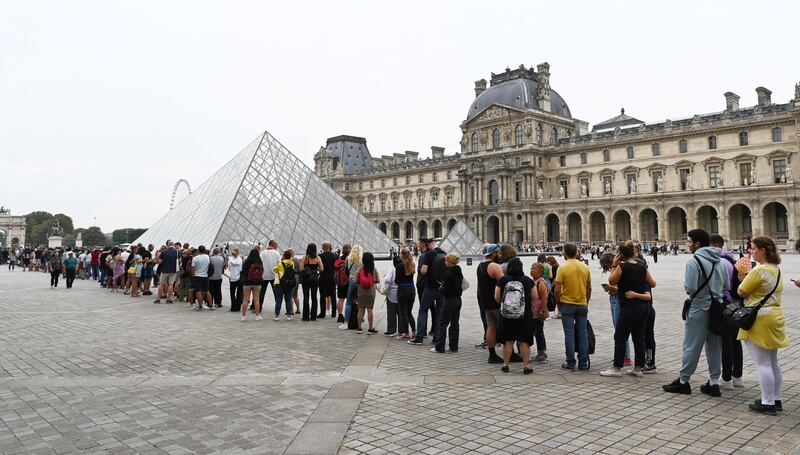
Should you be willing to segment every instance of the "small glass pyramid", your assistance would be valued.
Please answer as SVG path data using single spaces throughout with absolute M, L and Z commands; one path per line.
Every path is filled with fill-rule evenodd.
M 194 247 L 201 245 L 208 247 L 227 244 L 230 248 L 239 247 L 245 253 L 256 244 L 266 245 L 268 239 L 275 239 L 282 251 L 293 247 L 302 255 L 308 243 L 317 243 L 318 248 L 323 241 L 330 241 L 334 249 L 346 244 L 359 244 L 374 254 L 386 254 L 397 245 L 317 176 L 269 133 L 264 132 L 172 210 L 160 219 L 133 243 L 161 245 L 168 240 L 187 242 Z
M 440 248 L 448 253 L 455 253 L 462 257 L 471 256 L 482 256 L 482 251 L 483 243 L 479 237 L 469 227 L 463 220 L 459 220 L 440 242 Z

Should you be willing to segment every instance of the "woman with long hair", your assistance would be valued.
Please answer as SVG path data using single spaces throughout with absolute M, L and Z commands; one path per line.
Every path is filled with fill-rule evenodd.
M 120 248 L 113 248 L 112 251 L 112 257 L 113 271 L 111 287 L 111 292 L 117 292 L 117 288 L 118 286 L 122 289 L 124 285 L 125 267 L 125 261 L 122 256 Z
M 315 243 L 311 243 L 307 245 L 306 253 L 300 262 L 299 270 L 302 281 L 303 296 L 302 321 L 316 320 L 318 311 L 318 300 L 319 278 L 320 274 L 324 269 L 322 262 L 317 253 L 317 247 Z M 309 309 L 309 297 L 311 300 L 311 306 Z
M 599 372 L 601 376 L 622 377 L 627 340 L 630 336 L 633 341 L 635 359 L 634 368 L 626 373 L 632 376 L 642 377 L 642 369 L 645 364 L 645 334 L 646 322 L 650 309 L 649 304 L 651 297 L 650 289 L 655 288 L 657 284 L 649 271 L 637 258 L 633 241 L 628 241 L 618 246 L 618 254 L 614 259 L 611 273 L 608 280 L 608 285 L 617 287 L 617 294 L 619 301 L 619 312 L 614 335 L 614 353 L 613 368 Z
M 611 315 L 612 319 L 612 326 L 616 329 L 619 316 L 619 310 L 618 287 L 603 282 L 602 286 L 603 290 L 608 293 L 609 297 Z M 610 252 L 604 252 L 599 258 L 599 263 L 603 274 L 610 273 L 614 268 L 614 262 L 616 255 Z M 623 363 L 624 366 L 632 365 L 632 361 L 630 357 L 630 345 L 629 341 L 626 341 L 625 348 L 625 357 Z
M 532 265 L 530 273 L 534 283 L 532 292 L 533 302 L 533 320 L 534 334 L 537 351 L 536 359 L 537 363 L 547 363 L 548 360 L 545 334 L 544 331 L 544 321 L 549 315 L 547 308 L 547 304 L 549 292 L 544 275 L 545 264 L 537 261 Z
M 738 289 L 738 294 L 744 299 L 744 306 L 753 309 L 761 304 L 753 324 L 749 329 L 740 329 L 737 339 L 744 341 L 750 352 L 758 372 L 759 385 L 761 393 L 761 398 L 748 406 L 752 411 L 769 415 L 776 415 L 776 411 L 782 411 L 782 372 L 778 363 L 777 352 L 779 348 L 789 347 L 789 340 L 786 333 L 782 302 L 783 280 L 779 266 L 781 259 L 774 241 L 768 237 L 756 237 L 751 240 L 752 248 L 752 258 L 759 264 L 744 277 Z
M 242 316 L 241 321 L 245 323 L 251 296 L 252 298 L 257 321 L 262 320 L 261 311 L 261 304 L 259 296 L 261 285 L 261 279 L 263 272 L 263 263 L 257 249 L 252 249 L 243 263 L 241 267 L 240 282 L 242 282 L 242 298 L 240 301 Z M 255 269 L 253 273 L 250 273 L 251 268 Z
M 337 300 L 336 311 L 338 315 L 337 319 L 337 323 L 344 323 L 348 322 L 344 318 L 344 306 L 349 290 L 349 280 L 346 279 L 346 272 L 345 263 L 351 251 L 351 245 L 345 243 L 342 248 L 340 257 L 336 260 L 335 265 L 334 277 L 336 288 Z M 341 272 L 337 272 L 336 270 L 341 270 Z
M 357 273 L 356 283 L 358 288 L 357 298 L 358 306 L 357 325 L 358 323 L 358 333 L 364 333 L 362 328 L 365 309 L 367 314 L 369 327 L 367 331 L 368 334 L 378 333 L 373 326 L 373 310 L 376 293 L 376 286 L 380 281 L 379 274 L 375 267 L 374 257 L 372 253 L 366 252 L 362 258 L 362 265 Z
M 341 329 L 356 329 L 357 318 L 351 316 L 355 316 L 356 309 L 354 307 L 356 304 L 357 288 L 356 281 L 358 273 L 362 265 L 363 249 L 360 245 L 354 245 L 344 265 L 348 272 L 349 278 L 347 299 L 345 308 L 344 323 L 338 327 Z
M 415 271 L 415 266 L 411 252 L 408 247 L 403 247 L 400 252 L 400 260 L 395 266 L 395 282 L 397 286 L 398 326 L 399 340 L 410 340 L 416 336 L 416 331 L 415 320 L 413 316 L 412 309 L 415 299 L 415 288 L 413 280 Z M 409 334 L 409 326 L 412 332 Z
M 282 260 L 278 262 L 273 269 L 276 275 L 276 284 L 277 286 L 274 321 L 280 320 L 280 311 L 282 303 L 285 303 L 286 320 L 292 321 L 293 310 L 292 302 L 293 304 L 292 294 L 294 289 L 297 285 L 297 276 L 293 259 L 293 253 L 291 249 L 283 252 Z
M 534 282 L 524 274 L 522 263 L 519 257 L 514 257 L 508 263 L 505 275 L 498 280 L 494 293 L 495 300 L 500 303 L 502 309 L 505 303 L 518 298 L 523 307 L 523 312 L 521 317 L 517 319 L 508 318 L 501 315 L 498 326 L 497 341 L 503 344 L 503 366 L 501 370 L 506 374 L 509 370 L 509 364 L 513 351 L 514 342 L 518 342 L 520 354 L 523 362 L 523 374 L 529 374 L 533 371 L 530 367 L 530 347 L 533 343 L 533 334 L 534 330 L 532 312 Z
M 227 265 L 229 273 L 230 294 L 231 304 L 231 312 L 236 312 L 240 311 L 243 297 L 243 286 L 244 280 L 242 276 L 243 259 L 241 258 L 239 248 L 234 248 L 232 251 L 232 256 L 227 259 Z

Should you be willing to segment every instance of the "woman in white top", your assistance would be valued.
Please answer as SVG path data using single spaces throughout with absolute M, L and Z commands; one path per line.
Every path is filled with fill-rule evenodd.
M 243 296 L 243 283 L 240 278 L 243 261 L 240 255 L 240 251 L 238 248 L 234 248 L 232 252 L 232 256 L 227 258 L 227 266 L 229 275 L 231 306 L 231 312 L 240 312 Z

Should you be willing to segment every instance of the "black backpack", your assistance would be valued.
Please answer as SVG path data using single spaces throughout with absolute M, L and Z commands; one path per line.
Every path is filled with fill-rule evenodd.
M 445 259 L 446 254 L 442 251 L 438 250 L 432 261 L 427 272 L 427 283 L 430 285 L 440 282 L 444 282 L 446 270 Z
M 741 300 L 738 295 L 737 289 L 741 283 L 738 272 L 735 267 L 736 263 L 736 260 L 730 257 L 726 256 L 721 256 L 730 262 L 733 266 L 733 274 L 732 281 L 730 284 L 730 293 L 731 297 L 734 302 L 727 302 L 732 303 L 737 302 Z
M 294 288 L 297 284 L 297 278 L 293 263 L 290 267 L 285 263 L 283 263 L 284 273 L 280 283 L 285 289 L 290 289 Z

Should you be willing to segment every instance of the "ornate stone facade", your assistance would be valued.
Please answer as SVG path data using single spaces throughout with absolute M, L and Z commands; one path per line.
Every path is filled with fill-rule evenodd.
M 6 247 L 14 245 L 25 245 L 26 220 L 26 216 L 14 216 L 7 213 L 0 213 L 0 247 Z
M 545 62 L 534 71 L 523 67 L 492 76 L 490 89 L 482 79 L 475 84 L 476 98 L 462 127 L 461 153 L 446 155 L 441 147 L 432 147 L 432 158 L 420 160 L 415 152 L 372 158 L 363 171 L 346 174 L 323 147 L 315 158 L 317 173 L 392 238 L 404 243 L 420 236 L 441 236 L 462 218 L 485 240 L 515 243 L 604 242 L 631 238 L 644 242 L 684 242 L 687 230 L 697 226 L 723 235 L 735 247 L 748 236 L 771 235 L 782 247 L 800 236 L 797 215 L 799 189 L 794 177 L 800 143 L 800 84 L 795 89 L 795 98 L 787 103 L 772 103 L 770 90 L 758 86 L 756 106 L 739 109 L 739 97 L 727 91 L 724 111 L 646 124 L 624 113 L 594 126 L 590 133 L 587 122 L 573 118 L 563 98 L 551 89 L 549 66 Z

